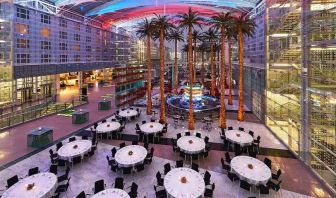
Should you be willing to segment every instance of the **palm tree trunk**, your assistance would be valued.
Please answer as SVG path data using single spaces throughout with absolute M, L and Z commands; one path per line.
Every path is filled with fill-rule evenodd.
M 189 98 L 189 113 L 188 128 L 189 130 L 193 130 L 194 128 L 194 120 L 193 107 L 193 103 L 192 99 L 193 97 L 192 90 L 194 78 L 193 77 L 193 68 L 192 55 L 193 57 L 192 48 L 192 27 L 190 24 L 189 28 L 188 37 L 188 52 L 189 58 L 188 56 L 189 74 L 189 85 L 190 89 Z
M 217 79 L 219 80 L 220 74 L 220 51 L 219 50 L 215 53 L 217 53 L 217 73 L 216 71 L 217 75 Z M 217 85 L 218 84 L 221 82 L 217 81 Z
M 151 93 L 152 89 L 151 84 L 151 67 L 150 44 L 151 36 L 149 35 L 147 35 L 147 67 L 147 115 L 150 115 L 152 112 L 152 100 Z
M 164 87 L 164 32 L 161 28 L 160 33 L 160 123 L 162 123 L 162 124 L 166 122 L 165 105 Z
M 177 57 L 177 39 L 175 39 L 175 58 L 174 73 L 174 84 L 173 82 L 174 86 L 174 93 L 177 94 L 178 88 L 178 72 Z
M 231 44 L 231 40 L 229 37 L 228 41 L 229 55 L 229 75 L 228 73 L 229 77 L 229 90 L 228 103 L 229 105 L 233 105 L 232 90 L 232 51 Z
M 205 67 L 204 62 L 204 52 L 203 50 L 201 54 L 202 58 L 202 62 L 201 75 L 201 82 L 203 86 L 204 84 L 204 71 Z
M 239 48 L 239 100 L 238 111 L 237 120 L 240 121 L 244 121 L 244 101 L 243 82 L 244 75 L 243 66 L 243 34 L 241 29 L 240 28 L 238 32 Z
M 220 87 L 221 87 L 220 106 L 220 123 L 219 127 L 222 128 L 226 128 L 226 124 L 225 107 L 225 62 L 224 64 L 225 56 L 225 30 L 223 25 L 221 28 L 222 35 L 221 33 L 221 66 L 220 73 L 221 71 L 221 76 L 220 81 L 221 79 Z
M 212 39 L 210 39 L 210 43 L 211 57 L 211 96 L 215 96 L 215 73 L 214 58 L 214 48 Z
M 196 76 L 196 60 L 197 62 L 196 56 L 197 51 L 196 48 L 197 43 L 196 45 L 197 42 L 195 38 L 194 43 L 194 53 L 193 62 L 194 60 L 193 67 L 193 78 L 195 82 Z

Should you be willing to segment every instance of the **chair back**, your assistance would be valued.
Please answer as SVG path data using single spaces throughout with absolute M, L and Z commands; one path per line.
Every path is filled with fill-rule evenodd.
M 181 133 L 177 133 L 177 139 L 181 138 L 182 137 Z
M 16 175 L 12 177 L 7 180 L 7 188 L 9 188 L 13 185 L 17 183 L 19 180 L 17 175 Z
M 165 176 L 171 169 L 170 163 L 166 163 L 164 166 L 164 170 Z
M 131 192 L 134 193 L 136 193 L 138 188 L 138 185 L 134 182 L 132 182 L 131 188 Z
M 57 165 L 51 165 L 49 169 L 49 172 L 54 174 L 57 175 L 57 174 L 58 170 L 57 172 L 58 168 Z
M 196 133 L 196 137 L 201 138 L 201 134 L 200 133 Z
M 120 148 L 122 148 L 126 146 L 126 144 L 127 143 L 123 142 L 121 143 L 120 144 Z
M 36 174 L 39 173 L 39 168 L 37 167 L 35 167 L 28 170 L 28 176 L 31 176 Z
M 62 144 L 64 143 L 60 142 L 56 144 L 56 149 L 57 151 L 64 145 Z
M 115 180 L 115 186 L 114 187 L 119 189 L 123 189 L 124 187 L 124 179 L 121 177 L 117 177 Z
M 137 140 L 133 140 L 132 143 L 132 145 L 138 145 L 138 141 Z
M 114 146 L 111 150 L 112 157 L 115 157 L 115 155 L 117 151 L 117 150 Z
M 183 167 L 183 160 L 180 160 L 176 161 L 176 168 L 180 168 Z
M 99 192 L 104 190 L 105 188 L 104 180 L 99 180 L 95 182 L 94 187 L 94 194 L 95 194 Z
M 86 198 L 86 195 L 84 191 L 83 191 L 77 195 L 76 198 Z
M 233 128 L 234 127 L 230 126 L 229 125 L 228 130 L 233 130 Z
M 188 130 L 186 133 L 185 131 L 185 136 L 190 136 L 191 134 Z
M 264 162 L 271 170 L 272 168 L 271 169 L 272 166 L 272 162 L 269 158 L 265 157 Z
M 241 131 L 244 131 L 244 128 L 242 127 L 237 128 Z
M 199 171 L 198 167 L 199 168 L 198 164 L 194 163 L 192 163 L 191 168 L 196 171 L 198 172 Z

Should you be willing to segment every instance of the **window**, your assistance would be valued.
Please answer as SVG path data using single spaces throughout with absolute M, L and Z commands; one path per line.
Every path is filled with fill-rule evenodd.
M 87 55 L 86 57 L 86 61 L 89 62 L 91 62 L 92 58 L 92 56 L 91 55 Z
M 80 45 L 74 45 L 73 48 L 74 51 L 80 51 Z
M 29 48 L 29 40 L 27 39 L 17 39 L 17 48 Z
M 91 42 L 91 37 L 87 36 L 86 37 L 86 42 Z
M 96 56 L 96 61 L 100 61 L 101 57 L 100 56 Z
M 22 35 L 28 34 L 29 32 L 29 26 L 25 24 L 21 24 L 17 23 L 19 24 L 15 24 L 16 33 L 18 33 Z
M 74 60 L 75 62 L 79 62 L 80 60 L 80 55 L 74 55 Z
M 100 35 L 100 30 L 98 29 L 96 29 L 96 34 L 99 35 Z
M 21 8 L 17 8 L 17 17 L 20 18 L 25 19 L 29 19 L 29 10 L 28 10 Z
M 78 31 L 80 31 L 80 23 L 74 23 L 74 29 Z
M 92 48 L 91 50 L 91 46 L 86 46 L 86 50 L 87 52 L 91 52 Z
M 67 44 L 65 43 L 59 43 L 59 49 L 62 50 L 67 50 Z
M 52 49 L 51 48 L 51 42 L 47 41 L 41 41 L 41 49 L 48 50 Z
M 30 63 L 30 55 L 28 54 L 17 54 L 16 57 L 16 62 L 19 63 Z
M 41 23 L 43 23 L 50 24 L 51 22 L 50 17 L 51 19 L 50 15 L 45 14 L 41 14 Z
M 40 33 L 42 37 L 48 38 L 50 36 L 50 32 L 49 28 L 41 28 Z
M 59 25 L 61 27 L 65 27 L 66 28 L 67 27 L 67 23 L 66 19 L 60 18 Z
M 87 33 L 91 33 L 91 27 L 87 26 L 86 27 L 86 31 Z
M 51 55 L 49 54 L 42 54 L 41 57 L 41 63 L 50 63 L 51 61 Z
M 80 35 L 78 34 L 74 34 L 74 40 L 76 41 L 80 41 Z
M 60 62 L 67 62 L 67 55 L 60 55 Z
M 59 38 L 63 39 L 67 39 L 67 32 L 59 31 Z

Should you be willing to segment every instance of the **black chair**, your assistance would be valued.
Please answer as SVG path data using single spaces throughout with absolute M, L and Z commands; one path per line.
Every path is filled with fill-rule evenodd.
M 222 157 L 221 160 L 222 168 L 228 172 L 232 169 L 231 168 L 230 165 L 226 164 L 225 163 L 224 159 Z
M 244 131 L 244 128 L 242 127 L 238 127 L 238 130 L 243 131 Z
M 158 171 L 156 174 L 157 184 L 158 186 L 162 186 L 164 181 L 164 179 L 162 177 L 160 172 Z
M 70 142 L 76 141 L 76 137 L 70 137 L 69 139 L 69 143 Z
M 50 157 L 54 159 L 58 159 L 58 157 L 57 153 L 53 153 L 55 152 L 51 149 L 49 150 L 50 156 Z
M 19 180 L 18 176 L 16 175 L 8 179 L 7 180 L 7 188 L 9 188 L 13 185 L 17 183 Z
M 183 166 L 183 160 L 177 160 L 176 162 L 176 166 L 174 167 L 178 168 L 182 168 Z
M 73 157 L 71 162 L 72 164 L 73 165 L 78 164 L 82 162 L 82 156 L 75 156 L 77 157 Z
M 88 140 L 88 136 L 87 135 L 83 135 L 82 138 L 82 140 Z
M 76 197 L 77 198 L 86 198 L 86 195 L 84 191 L 80 192 Z
M 146 124 L 146 123 L 145 119 L 143 122 L 142 120 L 142 124 Z
M 231 162 L 231 158 L 229 153 L 227 151 L 225 154 L 225 160 L 228 164 L 229 163 Z
M 201 133 L 198 133 L 197 131 L 196 136 L 196 137 L 201 138 Z
M 122 148 L 126 146 L 126 144 L 127 143 L 123 142 L 122 143 L 121 142 L 119 147 Z
M 130 192 L 128 192 L 128 194 L 130 197 L 131 198 L 137 198 L 137 196 L 138 192 L 137 194 L 138 185 L 134 182 L 131 183 L 133 184 L 129 187 L 131 188 Z
M 139 172 L 144 170 L 144 163 L 140 163 L 139 165 L 138 163 L 135 167 L 136 171 Z
M 280 186 L 282 182 L 281 180 L 277 183 L 275 183 L 271 181 L 268 181 L 267 186 L 274 190 L 274 191 L 278 192 L 280 190 L 281 186 Z
M 239 180 L 238 176 L 235 174 L 231 172 L 228 172 L 228 175 L 227 175 L 229 179 L 233 182 L 237 180 Z
M 161 185 L 157 186 L 154 186 L 154 187 L 156 198 L 167 198 L 167 194 L 165 188 Z
M 209 185 L 210 183 L 211 174 L 207 171 L 206 171 L 204 175 L 204 179 L 205 185 Z
M 173 150 L 173 152 L 176 153 L 180 151 L 180 149 L 177 145 L 177 141 L 175 139 L 171 139 L 172 141 L 173 148 L 172 146 Z
M 119 168 L 117 163 L 114 159 L 111 163 L 111 166 L 110 164 L 111 171 L 116 172 L 118 172 Z
M 132 143 L 132 145 L 138 145 L 140 143 L 136 140 L 133 140 Z
M 166 175 L 171 169 L 171 167 L 170 163 L 166 163 L 164 166 L 164 175 Z
M 116 147 L 113 147 L 111 150 L 111 154 L 112 158 L 114 158 L 117 151 Z
M 146 165 L 147 164 L 151 164 L 152 162 L 153 154 L 152 153 L 148 153 L 144 161 Z
M 272 173 L 272 179 L 277 180 L 278 181 L 281 174 L 282 174 L 281 169 L 279 169 L 276 174 Z
M 235 156 L 238 156 L 242 154 L 242 150 L 240 144 L 236 144 L 235 142 L 234 146 L 234 150 Z
M 144 149 L 145 147 L 147 151 L 149 148 L 149 143 L 147 142 L 144 143 Z
M 190 136 L 191 134 L 188 130 L 186 133 L 185 131 L 185 136 Z
M 39 168 L 37 167 L 35 167 L 28 170 L 28 176 L 31 176 L 39 173 Z
M 251 135 L 253 138 L 254 136 L 254 132 L 250 130 L 249 129 L 249 133 L 248 131 L 249 135 Z
M 212 198 L 213 196 L 213 192 L 215 188 L 215 184 L 213 183 L 211 186 L 209 183 L 208 187 L 207 185 L 204 193 L 204 198 Z
M 268 194 L 271 192 L 269 191 L 270 187 L 268 186 L 260 185 L 258 186 L 259 190 L 259 193 L 262 194 Z
M 102 123 L 106 123 L 106 119 L 104 119 L 103 118 Z
M 243 180 L 241 180 L 240 183 L 240 188 L 241 188 L 250 192 L 251 188 L 251 185 L 247 182 Z
M 60 142 L 56 144 L 56 149 L 57 151 L 63 146 L 62 142 Z
M 256 137 L 258 138 L 253 141 L 253 145 L 257 148 L 259 154 L 260 143 L 261 137 L 259 136 Z
M 114 188 L 120 189 L 123 190 L 124 188 L 124 179 L 122 177 L 119 177 L 115 178 Z
M 58 166 L 56 165 L 51 165 L 49 169 L 49 172 L 54 174 L 57 175 L 58 170 Z
M 192 169 L 196 171 L 197 172 L 199 172 L 199 168 L 198 164 L 194 163 L 192 163 L 191 168 Z
M 182 137 L 181 133 L 177 133 L 177 140 Z
M 105 185 L 104 180 L 99 180 L 95 182 L 94 187 L 94 194 L 96 194 L 104 190 L 105 190 Z
M 57 190 L 56 188 L 55 194 L 60 194 L 58 193 L 66 192 L 67 191 L 69 186 L 69 182 L 71 178 L 70 177 L 67 181 L 67 183 L 62 185 L 58 185 Z
M 265 157 L 264 162 L 272 171 L 272 162 L 269 158 Z
M 70 169 L 71 168 L 67 167 L 65 174 L 62 175 L 58 177 L 58 183 L 60 183 L 64 181 L 69 179 L 68 174 L 69 176 Z
M 233 128 L 234 127 L 230 126 L 229 125 L 228 130 L 233 130 Z

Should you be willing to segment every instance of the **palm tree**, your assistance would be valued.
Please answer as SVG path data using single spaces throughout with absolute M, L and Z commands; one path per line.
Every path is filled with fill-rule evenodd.
M 139 38 L 144 39 L 146 38 L 147 58 L 147 115 L 150 115 L 152 112 L 152 100 L 151 93 L 152 89 L 151 82 L 152 77 L 151 76 L 151 56 L 150 50 L 151 44 L 150 44 L 153 31 L 154 30 L 152 21 L 149 21 L 147 18 L 138 24 L 138 28 L 136 32 L 137 36 L 139 36 Z
M 209 40 L 210 46 L 210 50 L 211 64 L 211 95 L 214 96 L 215 96 L 215 85 L 216 87 L 215 79 L 215 75 L 214 58 L 215 54 L 214 53 L 214 41 L 217 37 L 217 31 L 213 28 L 209 28 L 205 33 L 204 31 L 203 37 Z
M 168 38 L 171 42 L 172 39 L 174 41 L 175 49 L 175 62 L 172 76 L 173 76 L 173 87 L 172 85 L 175 94 L 177 94 L 178 86 L 178 72 L 177 55 L 177 46 L 179 41 L 184 41 L 183 34 L 182 32 L 175 27 L 175 29 L 169 32 Z
M 215 64 L 215 79 L 219 78 L 220 66 L 220 55 L 221 47 L 220 43 L 215 42 L 214 45 L 215 61 L 217 57 L 217 64 Z
M 221 81 L 220 86 L 221 90 L 220 103 L 220 122 L 219 127 L 222 128 L 226 128 L 225 106 L 225 40 L 226 28 L 231 25 L 230 24 L 232 20 L 231 18 L 232 18 L 229 12 L 227 13 L 220 13 L 215 16 L 212 17 L 213 22 L 216 28 L 221 30 L 221 62 L 220 73 L 221 73 L 220 77 Z
M 168 21 L 170 20 L 167 16 L 155 15 L 157 17 L 153 19 L 154 28 L 155 27 L 159 34 L 160 50 L 160 123 L 165 123 L 166 121 L 165 104 L 165 102 L 164 89 L 165 91 L 164 82 L 164 43 L 166 36 L 171 29 L 174 28 L 173 24 Z
M 194 44 L 193 49 L 194 47 L 193 51 L 194 55 L 193 60 L 194 61 L 193 70 L 194 79 L 195 81 L 196 74 L 196 70 L 197 54 L 197 41 L 200 40 L 201 40 L 201 35 L 199 31 L 195 30 L 192 33 L 192 39 Z
M 200 17 L 198 12 L 194 11 L 190 8 L 189 7 L 188 13 L 180 14 L 176 16 L 179 18 L 179 23 L 182 28 L 188 29 L 188 56 L 189 76 L 189 85 L 190 89 L 192 89 L 194 80 L 193 77 L 193 72 L 192 51 L 192 32 L 194 27 L 197 26 L 201 28 L 201 23 L 204 19 Z M 190 91 L 189 98 L 189 112 L 188 129 L 193 130 L 194 128 L 194 119 L 193 110 L 192 91 Z
M 203 42 L 202 43 L 198 48 L 198 51 L 202 52 L 201 53 L 202 66 L 201 69 L 201 82 L 203 86 L 204 84 L 204 72 L 205 68 L 204 63 L 204 53 L 208 51 L 208 49 L 207 45 Z
M 227 27 L 227 31 L 226 35 L 228 43 L 229 59 L 228 57 L 229 63 L 229 69 L 228 74 L 229 78 L 228 87 L 229 85 L 228 105 L 233 105 L 232 87 L 232 39 L 237 40 L 237 34 L 236 30 L 233 26 L 233 22 L 232 20 L 231 26 Z
M 244 75 L 243 66 L 243 58 L 244 54 L 243 50 L 244 46 L 244 41 L 243 43 L 244 36 L 252 36 L 254 33 L 256 25 L 254 21 L 248 17 L 246 13 L 242 13 L 239 17 L 234 18 L 233 26 L 238 33 L 238 48 L 239 55 L 238 59 L 239 63 L 239 100 L 238 111 L 237 120 L 240 121 L 244 121 L 244 95 L 243 88 L 244 80 L 243 73 Z
M 187 55 L 186 58 L 186 62 L 188 62 L 188 45 L 186 44 L 184 45 L 183 46 L 182 50 L 184 53 L 185 51 Z

